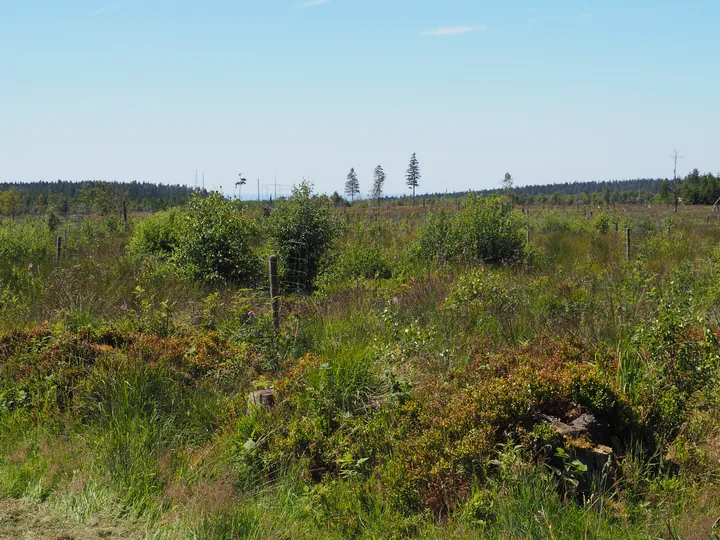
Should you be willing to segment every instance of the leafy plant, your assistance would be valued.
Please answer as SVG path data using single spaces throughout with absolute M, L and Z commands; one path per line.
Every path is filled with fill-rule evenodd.
M 169 257 L 177 246 L 179 238 L 178 228 L 181 221 L 181 213 L 174 208 L 166 212 L 161 212 L 145 218 L 136 224 L 128 244 L 128 250 L 137 255 L 153 255 L 164 258 Z
M 243 283 L 251 283 L 257 278 L 259 271 L 259 261 L 253 250 L 253 245 L 258 239 L 258 228 L 245 213 L 241 213 L 233 202 L 226 199 L 218 193 L 212 193 L 205 197 L 196 192 L 191 199 L 188 211 L 180 218 L 177 242 L 172 255 L 172 260 L 183 275 L 193 280 L 210 282 L 227 281 Z
M 508 201 L 503 197 L 494 196 L 485 199 L 471 194 L 467 199 L 463 210 L 452 218 L 442 212 L 428 219 L 421 230 L 418 241 L 418 253 L 422 259 L 443 262 L 447 260 L 458 260 L 491 264 L 500 264 L 517 263 L 523 260 L 525 253 L 525 244 L 522 231 L 522 219 L 518 212 L 511 211 Z
M 328 252 L 340 231 L 339 225 L 334 222 L 331 215 L 332 206 L 328 198 L 313 195 L 311 183 L 304 182 L 293 190 L 292 196 L 278 205 L 271 215 L 269 228 L 273 246 L 279 258 L 279 272 L 285 287 L 290 290 L 307 290 L 312 286 Z

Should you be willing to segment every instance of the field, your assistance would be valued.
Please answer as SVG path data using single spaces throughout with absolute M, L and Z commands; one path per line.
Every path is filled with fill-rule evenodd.
M 704 538 L 720 536 L 720 370 L 720 223 L 710 207 L 654 205 L 520 206 L 501 196 L 405 207 L 367 204 L 340 210 L 305 186 L 267 212 L 213 195 L 193 196 L 188 205 L 152 215 L 20 216 L 0 223 L 0 538 Z M 273 319 L 268 258 L 278 255 L 279 325 Z M 249 403 L 250 393 L 271 389 L 271 402 Z

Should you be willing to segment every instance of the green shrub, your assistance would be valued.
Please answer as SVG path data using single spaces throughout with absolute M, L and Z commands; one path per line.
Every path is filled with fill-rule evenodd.
M 716 388 L 719 378 L 720 355 L 718 351 L 717 338 L 710 329 L 699 327 L 697 321 L 691 320 L 677 309 L 667 304 L 653 325 L 639 328 L 633 338 L 633 344 L 646 365 L 634 383 L 632 390 L 635 401 L 645 411 L 647 426 L 657 437 L 671 437 L 688 420 L 692 398 L 701 392 Z
M 227 281 L 246 283 L 252 282 L 257 276 L 259 271 L 259 258 L 253 253 L 252 245 L 258 236 L 258 230 L 254 223 L 244 214 L 240 212 L 235 204 L 218 193 L 212 193 L 205 197 L 197 193 L 191 199 L 188 212 L 180 219 L 177 244 L 171 258 L 182 274 L 193 280 L 210 282 Z
M 610 229 L 611 221 L 608 215 L 604 213 L 600 213 L 594 218 L 593 223 L 593 227 L 598 233 L 602 234 L 606 234 Z
M 451 259 L 456 258 L 459 254 L 459 249 L 458 228 L 455 221 L 449 213 L 443 210 L 440 210 L 427 216 L 420 233 L 417 243 L 417 249 L 420 260 L 434 260 L 442 264 Z
M 51 233 L 55 231 L 58 227 L 60 223 L 60 219 L 54 207 L 50 206 L 47 210 L 45 214 L 45 221 L 48 229 Z
M 463 210 L 453 218 L 442 212 L 426 221 L 420 233 L 418 241 L 418 252 L 421 259 L 442 262 L 453 259 L 468 262 L 492 264 L 519 263 L 525 257 L 525 243 L 522 228 L 522 218 L 520 214 L 510 210 L 504 197 L 497 196 L 486 198 L 470 195 Z
M 333 262 L 323 277 L 324 282 L 336 281 L 361 278 L 372 279 L 390 279 L 393 274 L 393 266 L 390 258 L 379 242 L 377 235 L 370 231 L 368 227 L 360 226 L 355 233 L 354 237 L 338 249 Z
M 128 245 L 129 252 L 139 255 L 153 255 L 161 257 L 166 257 L 170 255 L 178 244 L 179 236 L 177 229 L 181 219 L 181 215 L 177 209 L 172 209 L 168 211 L 158 213 L 142 220 L 135 226 Z
M 36 264 L 52 259 L 54 252 L 54 240 L 48 229 L 46 224 L 37 220 L 19 221 L 14 222 L 6 220 L 0 226 L 0 265 L 10 261 L 21 266 L 26 266 L 31 263 Z
M 570 231 L 569 219 L 564 215 L 558 212 L 548 212 L 541 214 L 537 221 L 537 229 L 541 232 L 566 232 Z
M 334 222 L 331 215 L 332 206 L 329 198 L 312 195 L 312 185 L 304 181 L 299 187 L 294 188 L 292 196 L 278 205 L 271 215 L 270 222 L 270 231 L 274 248 L 279 259 L 279 273 L 285 287 L 289 289 L 306 290 L 312 286 L 331 247 L 340 230 L 339 226 Z

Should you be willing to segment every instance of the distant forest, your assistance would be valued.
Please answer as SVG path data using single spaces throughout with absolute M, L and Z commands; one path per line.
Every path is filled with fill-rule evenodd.
M 674 183 L 672 179 L 634 179 L 632 180 L 598 181 L 522 186 L 512 188 L 512 196 L 518 204 L 548 204 L 561 205 L 584 204 L 627 204 L 672 203 L 674 199 L 673 188 Z M 713 205 L 720 197 L 720 174 L 701 173 L 696 169 L 685 177 L 677 179 L 677 194 L 681 204 L 702 205 Z M 435 193 L 427 196 L 435 199 L 464 197 L 468 191 L 449 193 Z M 506 192 L 507 188 L 499 188 L 473 191 L 480 195 L 488 195 Z M 404 196 L 400 198 L 405 200 L 410 197 Z
M 43 213 L 50 210 L 62 214 L 107 214 L 121 211 L 124 203 L 128 212 L 146 211 L 153 212 L 184 204 L 194 190 L 187 186 L 133 182 L 127 183 L 96 181 L 75 182 L 59 180 L 55 182 L 0 183 L 0 214 L 7 216 Z M 696 169 L 675 183 L 670 179 L 644 179 L 582 182 L 511 187 L 474 191 L 480 195 L 509 193 L 517 204 L 526 205 L 548 204 L 555 205 L 594 204 L 638 204 L 661 203 L 671 204 L 675 198 L 675 189 L 680 204 L 714 204 L 720 197 L 720 174 L 701 173 Z M 468 191 L 449 193 L 437 193 L 417 196 L 421 204 L 438 202 L 443 199 L 458 198 L 467 195 Z M 410 196 L 385 196 L 384 200 L 389 204 L 410 205 Z M 346 201 L 336 193 L 331 198 L 336 205 L 346 205 Z M 369 204 L 366 199 L 355 204 Z
M 128 211 L 157 211 L 184 204 L 192 192 L 192 188 L 181 185 L 167 185 L 133 181 L 128 183 L 97 181 L 85 181 L 75 182 L 59 180 L 55 182 L 0 183 L 0 214 L 13 215 L 40 213 L 50 209 L 62 214 L 91 213 L 99 213 L 103 214 L 119 211 L 124 203 Z

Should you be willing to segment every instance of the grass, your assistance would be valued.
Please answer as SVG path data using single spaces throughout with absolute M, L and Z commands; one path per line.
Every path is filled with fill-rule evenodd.
M 346 223 L 323 266 L 316 292 L 284 296 L 280 329 L 274 329 L 264 283 L 191 282 L 167 258 L 137 255 L 127 247 L 134 229 L 102 220 L 67 221 L 68 250 L 60 265 L 55 265 L 51 232 L 33 218 L 0 224 L 5 256 L 0 281 L 0 498 L 36 506 L 77 530 L 97 522 L 119 524 L 125 536 L 141 538 L 588 538 L 707 537 L 714 525 L 720 454 L 720 408 L 717 401 L 719 228 L 704 221 L 707 209 L 683 206 L 677 216 L 664 207 L 611 207 L 591 220 L 571 209 L 536 209 L 516 221 L 532 230 L 528 256 L 515 266 L 485 266 L 464 258 L 419 260 L 417 241 L 424 233 L 424 209 L 401 208 L 353 209 L 335 216 Z M 594 414 L 602 428 L 596 432 L 561 438 L 544 419 L 551 416 L 569 424 L 582 413 Z M 276 407 L 268 411 L 247 409 L 248 391 L 273 387 Z M 587 455 L 600 445 L 613 455 L 607 469 L 594 469 Z M 624 237 L 613 229 L 633 228 L 633 261 L 623 260 Z M 257 215 L 259 236 L 253 243 L 264 257 L 262 217 Z

